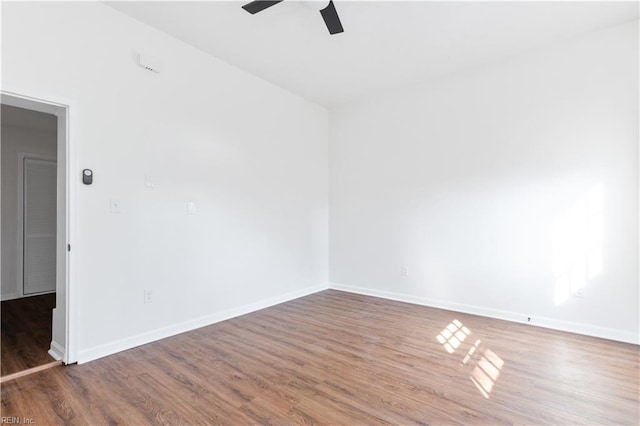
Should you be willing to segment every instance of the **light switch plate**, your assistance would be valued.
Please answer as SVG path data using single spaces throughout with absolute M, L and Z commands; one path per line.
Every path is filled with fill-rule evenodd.
M 121 212 L 121 204 L 119 200 L 115 199 L 111 199 L 110 202 L 110 212 L 113 214 L 120 214 Z
M 196 206 L 194 202 L 187 202 L 187 214 L 190 215 L 195 215 L 196 213 Z

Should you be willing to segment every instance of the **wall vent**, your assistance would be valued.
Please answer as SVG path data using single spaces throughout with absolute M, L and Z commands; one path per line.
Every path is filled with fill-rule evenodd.
M 159 60 L 148 55 L 138 54 L 137 61 L 137 65 L 149 71 L 156 73 L 160 73 L 161 69 L 161 64 Z

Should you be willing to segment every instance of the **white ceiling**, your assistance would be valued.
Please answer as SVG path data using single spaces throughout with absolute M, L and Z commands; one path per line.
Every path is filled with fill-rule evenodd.
M 436 76 L 484 63 L 559 40 L 638 18 L 639 12 L 638 2 L 453 2 L 347 1 L 335 0 L 335 4 L 345 30 L 343 34 L 329 35 L 319 12 L 295 0 L 287 0 L 253 16 L 241 8 L 242 2 L 124 2 L 108 3 L 111 7 L 159 29 L 225 61 L 312 101 L 330 107 L 384 90 L 420 83 Z

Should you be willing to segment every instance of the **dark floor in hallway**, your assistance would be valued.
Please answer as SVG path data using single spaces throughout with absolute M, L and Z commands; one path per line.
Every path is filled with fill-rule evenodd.
M 52 332 L 52 310 L 55 306 L 55 293 L 28 297 L 1 302 L 1 376 L 4 376 L 48 363 L 55 360 L 47 353 L 50 347 Z

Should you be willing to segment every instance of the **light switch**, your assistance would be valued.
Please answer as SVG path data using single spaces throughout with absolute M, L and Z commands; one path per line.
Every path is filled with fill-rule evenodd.
M 113 214 L 117 214 L 121 213 L 121 205 L 119 200 L 115 199 L 111 199 L 110 202 L 110 212 Z
M 196 206 L 194 202 L 187 202 L 187 214 L 190 215 L 195 215 L 196 213 Z
M 150 175 L 149 174 L 145 174 L 145 187 L 148 188 L 155 188 L 155 184 L 154 184 Z

